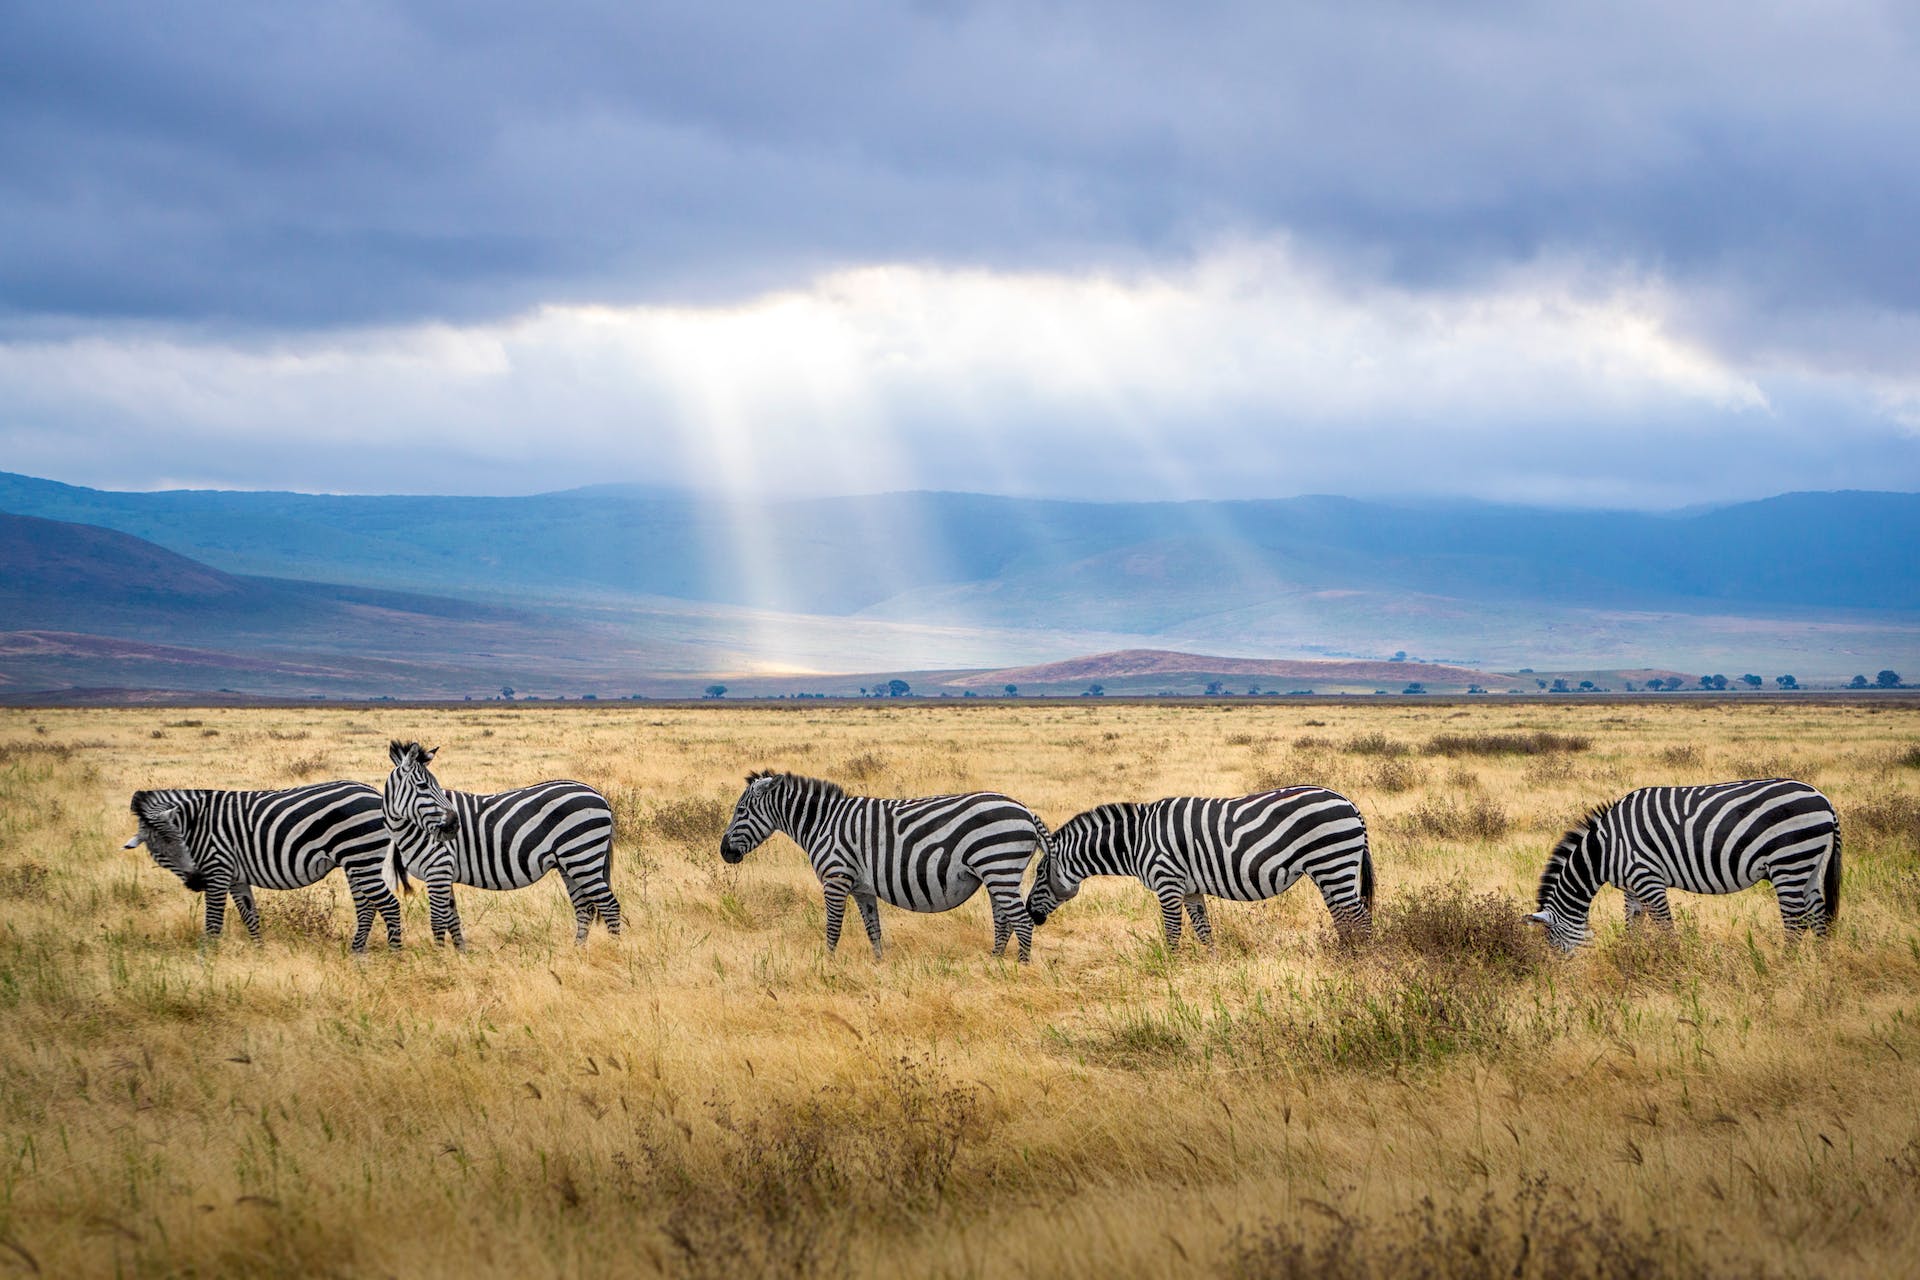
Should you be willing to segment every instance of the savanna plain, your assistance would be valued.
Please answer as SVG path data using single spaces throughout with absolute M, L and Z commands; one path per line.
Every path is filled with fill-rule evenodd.
M 1815 703 L 1755 696 L 1750 701 L 1500 705 L 1054 704 L 6 710 L 0 720 L 0 1271 L 45 1275 L 821 1274 L 1236 1276 L 1890 1275 L 1920 1271 L 1920 709 L 1906 702 Z M 819 891 L 800 851 L 779 836 L 735 869 L 720 863 L 717 838 L 749 768 L 815 773 L 873 795 L 1004 789 L 1057 825 L 1095 802 L 1319 782 L 1352 796 L 1369 821 L 1379 882 L 1374 942 L 1341 946 L 1309 884 L 1265 905 L 1213 904 L 1217 948 L 1165 949 L 1152 898 L 1135 883 L 1097 880 L 1037 932 L 1032 965 L 992 959 L 985 899 L 936 917 L 882 908 L 888 953 L 876 963 L 858 927 L 828 956 Z M 136 786 L 272 787 L 341 776 L 380 784 L 391 737 L 438 744 L 441 781 L 475 791 L 570 775 L 606 791 L 620 821 L 614 878 L 630 927 L 577 949 L 558 880 L 510 895 L 460 890 L 470 952 L 432 947 L 422 897 L 407 901 L 407 949 L 353 959 L 345 883 L 261 896 L 266 941 L 253 946 L 231 912 L 227 937 L 204 947 L 198 901 L 127 840 Z M 1588 806 L 1637 786 L 1777 775 L 1805 778 L 1834 799 L 1845 835 L 1844 909 L 1829 940 L 1788 940 L 1766 887 L 1722 899 L 1677 895 L 1673 936 L 1626 931 L 1616 890 L 1595 904 L 1596 943 L 1570 960 L 1554 959 L 1521 922 L 1547 851 Z

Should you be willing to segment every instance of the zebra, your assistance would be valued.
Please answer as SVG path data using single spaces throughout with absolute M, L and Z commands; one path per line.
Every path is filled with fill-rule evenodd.
M 1167 948 L 1178 948 L 1183 905 L 1201 942 L 1214 943 L 1204 901 L 1208 895 L 1246 902 L 1277 896 L 1305 874 L 1317 885 L 1342 938 L 1357 940 L 1371 936 L 1374 874 L 1365 822 L 1351 800 L 1316 786 L 1299 786 L 1233 798 L 1171 797 L 1148 803 L 1109 803 L 1075 816 L 1056 831 L 1052 850 L 1041 861 L 1026 905 L 1036 927 L 1078 893 L 1083 879 L 1098 875 L 1135 876 L 1158 897 Z
M 791 773 L 751 772 L 719 845 L 724 862 L 737 864 L 778 830 L 803 848 L 824 891 L 827 951 L 837 949 L 848 896 L 857 903 L 876 960 L 883 952 L 878 900 L 918 912 L 941 912 L 960 906 L 984 885 L 990 900 L 994 925 L 993 956 L 1003 956 L 1010 933 L 1017 937 L 1019 962 L 1030 960 L 1032 925 L 1019 892 L 1030 858 L 1048 844 L 1047 827 L 1028 807 L 1005 795 L 987 791 L 909 800 L 849 796 L 838 784 Z
M 556 780 L 488 795 L 445 790 L 427 767 L 439 750 L 397 741 L 390 742 L 391 771 L 384 787 L 384 817 L 392 839 L 391 870 L 397 884 L 411 894 L 410 874 L 426 884 L 434 942 L 447 939 L 460 951 L 467 947 L 451 889 L 455 883 L 499 891 L 527 887 L 557 868 L 574 909 L 577 943 L 583 943 L 596 913 L 615 937 L 621 932 L 622 912 L 609 883 L 615 819 L 607 799 L 592 787 L 576 781 Z
M 1560 952 L 1571 952 L 1589 938 L 1588 909 L 1602 883 L 1622 887 L 1629 926 L 1644 915 L 1663 928 L 1671 928 L 1668 889 L 1719 895 L 1745 889 L 1764 879 L 1772 881 L 1788 933 L 1812 932 L 1823 937 L 1839 913 L 1842 857 L 1840 827 L 1830 799 L 1804 781 L 1776 778 L 1687 786 L 1646 787 L 1594 808 L 1562 838 L 1549 857 L 1539 883 L 1535 912 L 1526 920 L 1543 927 L 1548 941 Z
M 260 941 L 261 929 L 253 888 L 292 889 L 316 883 L 338 866 L 343 867 L 357 915 L 352 951 L 364 954 L 376 912 L 385 920 L 389 949 L 402 947 L 399 903 L 385 872 L 388 841 L 378 792 L 361 782 L 335 781 L 281 790 L 237 791 L 198 789 L 139 790 L 133 793 L 130 807 L 139 829 L 123 847 L 130 850 L 144 843 L 157 864 L 178 877 L 190 891 L 205 893 L 205 937 L 221 935 L 230 896 L 254 941 Z

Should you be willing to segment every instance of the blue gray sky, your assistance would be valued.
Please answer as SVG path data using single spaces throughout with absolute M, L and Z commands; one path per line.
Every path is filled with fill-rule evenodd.
M 850 492 L 912 487 L 1135 498 L 1352 493 L 1665 508 L 1801 489 L 1920 487 L 1920 8 L 1897 4 L 920 4 L 58 3 L 18 0 L 0 8 L 0 467 L 101 486 L 510 493 L 613 480 L 755 492 Z

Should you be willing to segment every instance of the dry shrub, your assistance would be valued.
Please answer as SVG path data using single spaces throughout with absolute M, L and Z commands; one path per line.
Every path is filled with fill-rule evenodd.
M 866 782 L 882 776 L 889 766 L 888 758 L 878 753 L 869 751 L 855 755 L 843 762 L 838 771 L 841 776 L 856 782 Z
M 294 779 L 305 779 L 323 771 L 328 766 L 324 755 L 316 753 L 308 756 L 297 757 L 288 761 L 284 769 Z
M 1421 784 L 1425 778 L 1425 772 L 1418 765 L 1397 756 L 1389 756 L 1379 759 L 1369 773 L 1367 780 L 1376 790 L 1392 794 L 1401 793 Z
M 1920 743 L 1916 743 L 1894 753 L 1892 763 L 1897 767 L 1920 769 Z
M 74 749 L 70 744 L 46 742 L 10 742 L 0 744 L 0 765 L 35 759 L 65 761 L 71 758 Z
M 1397 757 L 1411 754 L 1412 747 L 1388 737 L 1378 730 L 1350 738 L 1344 748 L 1350 754 L 1379 757 Z
M 50 872 L 48 868 L 36 862 L 27 861 L 0 869 L 0 897 L 24 899 L 41 897 Z
M 647 819 L 647 825 L 654 835 L 666 842 L 689 845 L 717 843 L 724 832 L 732 811 L 732 805 L 726 801 L 697 797 L 682 797 L 663 802 L 655 807 Z
M 900 1222 L 942 1206 L 964 1149 L 985 1139 L 992 1129 L 978 1088 L 954 1083 L 930 1060 L 901 1057 L 879 1068 L 880 1085 L 856 1100 L 842 1088 L 827 1088 L 797 1106 L 737 1119 L 725 1103 L 709 1104 L 721 1141 L 718 1166 L 695 1160 L 687 1144 L 669 1135 L 647 1148 L 652 1193 L 669 1203 L 664 1232 L 674 1251 L 675 1271 L 701 1276 L 841 1274 L 846 1266 L 847 1218 Z
M 1544 944 L 1524 918 L 1528 910 L 1518 899 L 1498 891 L 1475 892 L 1464 880 L 1456 879 L 1445 883 L 1398 893 L 1383 906 L 1377 921 L 1379 945 L 1385 951 L 1413 957 L 1435 966 L 1451 966 L 1467 961 L 1516 975 L 1535 971 L 1546 959 Z
M 1309 734 L 1303 734 L 1293 740 L 1292 745 L 1294 749 L 1304 752 L 1321 752 L 1334 750 L 1336 745 L 1330 738 Z
M 165 728 L 201 728 L 203 723 L 200 719 L 183 719 L 164 723 Z
M 259 896 L 263 932 L 266 936 L 329 940 L 339 937 L 336 896 L 331 887 L 316 886 L 277 892 Z
M 305 730 L 283 731 L 268 729 L 265 736 L 270 740 L 278 742 L 291 742 L 307 740 L 311 736 L 309 732 Z
M 1576 775 L 1573 757 L 1567 753 L 1552 753 L 1528 759 L 1525 768 L 1525 776 L 1528 783 L 1535 786 L 1572 781 Z
M 1842 821 L 1848 826 L 1858 825 L 1873 834 L 1911 852 L 1920 853 L 1920 796 L 1904 790 L 1884 789 L 1848 806 Z
M 1582 752 L 1591 749 L 1592 739 L 1584 735 L 1566 735 L 1543 731 L 1509 733 L 1443 733 L 1431 738 L 1425 749 L 1428 754 L 1448 756 L 1494 756 L 1517 755 L 1535 756 L 1556 753 Z
M 1440 798 L 1429 797 L 1403 819 L 1404 829 L 1412 835 L 1451 840 L 1473 839 L 1494 840 L 1503 837 L 1511 827 L 1511 820 L 1505 809 L 1491 797 L 1477 796 L 1463 804 L 1449 796 Z
M 1687 768 L 1698 767 L 1702 762 L 1702 755 L 1699 749 L 1690 742 L 1667 747 L 1657 753 L 1657 757 L 1664 765 L 1675 768 Z
M 1714 1267 L 1688 1247 L 1692 1239 L 1632 1214 L 1631 1221 L 1608 1203 L 1595 1208 L 1592 1194 L 1554 1187 L 1545 1174 L 1524 1178 L 1507 1199 L 1485 1191 L 1477 1207 L 1438 1208 L 1430 1197 L 1384 1221 L 1363 1219 L 1318 1202 L 1313 1205 L 1330 1222 L 1311 1226 L 1298 1215 L 1279 1219 L 1256 1231 L 1237 1230 L 1230 1241 L 1223 1271 L 1237 1280 L 1366 1280 L 1377 1275 L 1415 1280 L 1553 1280 L 1570 1275 L 1603 1280 L 1664 1280 L 1668 1277 L 1708 1278 L 1718 1275 L 1765 1275 L 1746 1265 L 1730 1271 Z

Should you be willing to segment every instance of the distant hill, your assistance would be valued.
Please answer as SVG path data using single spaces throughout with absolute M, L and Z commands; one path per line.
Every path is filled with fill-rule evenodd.
M 1324 496 L 1249 502 L 1113 503 L 1046 501 L 939 492 L 739 504 L 620 484 L 521 498 L 320 495 L 199 491 L 118 494 L 0 472 L 0 511 L 94 528 L 53 562 L 15 535 L 1 602 L 16 628 L 115 634 L 190 646 L 300 645 L 490 670 L 536 672 L 562 687 L 591 671 L 624 685 L 654 673 L 994 669 L 1094 652 L 1141 649 L 1372 662 L 1394 655 L 1477 671 L 1663 668 L 1828 677 L 1920 663 L 1920 494 L 1804 493 L 1680 515 L 1553 510 L 1473 503 L 1385 503 Z
M 1231 681 L 1241 690 L 1251 682 L 1270 692 L 1301 685 L 1328 689 L 1361 686 L 1389 687 L 1395 693 L 1414 682 L 1438 689 L 1462 689 L 1474 684 L 1499 691 L 1532 683 L 1455 666 L 1403 661 L 1280 660 L 1222 657 L 1163 650 L 1123 650 L 1056 662 L 968 674 L 944 682 L 954 688 L 996 690 L 1009 683 L 1033 692 L 1065 686 L 1081 687 L 1094 682 L 1121 688 L 1158 688 L 1169 685 L 1188 686 L 1214 681 Z

